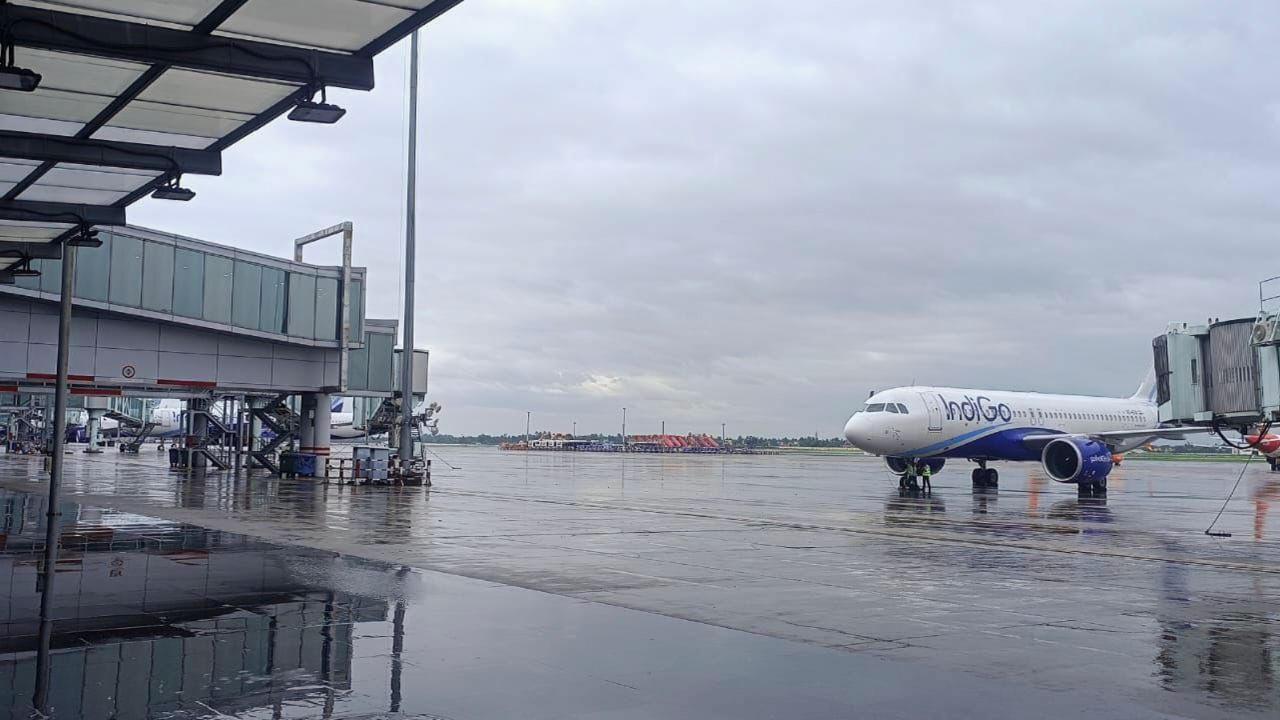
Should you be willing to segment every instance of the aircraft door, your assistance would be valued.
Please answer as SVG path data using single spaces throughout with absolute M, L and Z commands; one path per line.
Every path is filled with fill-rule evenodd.
M 938 432 L 942 430 L 942 410 L 937 396 L 930 393 L 919 393 L 926 407 L 928 414 L 928 430 L 932 432 Z

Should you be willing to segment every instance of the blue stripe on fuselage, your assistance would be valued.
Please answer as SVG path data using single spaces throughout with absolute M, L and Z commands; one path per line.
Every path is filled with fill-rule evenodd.
M 1010 427 L 1005 423 L 967 432 L 929 446 L 903 453 L 902 457 L 928 457 L 971 458 L 1018 461 L 1031 461 L 1039 459 L 1039 453 L 1022 441 L 1028 434 L 1049 434 L 1061 432 L 1053 429 L 1026 427 Z

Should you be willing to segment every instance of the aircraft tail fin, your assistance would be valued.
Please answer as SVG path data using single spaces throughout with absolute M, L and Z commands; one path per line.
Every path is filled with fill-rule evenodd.
M 345 398 L 341 396 L 331 399 L 331 412 L 335 413 L 339 413 L 343 411 L 344 403 Z
M 1134 400 L 1140 400 L 1148 402 L 1155 402 L 1157 395 L 1157 387 L 1155 369 L 1150 369 L 1136 391 L 1130 398 Z

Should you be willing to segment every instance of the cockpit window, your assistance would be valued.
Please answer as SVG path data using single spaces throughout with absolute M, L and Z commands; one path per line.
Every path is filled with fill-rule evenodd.
M 897 403 L 898 412 L 901 414 L 908 414 L 908 411 L 905 405 L 901 403 Z
M 885 411 L 892 413 L 900 413 L 897 405 L 893 403 L 887 403 L 885 406 Z
M 868 404 L 866 408 L 866 412 L 870 413 L 885 412 L 885 404 L 881 403 L 874 403 L 872 404 Z

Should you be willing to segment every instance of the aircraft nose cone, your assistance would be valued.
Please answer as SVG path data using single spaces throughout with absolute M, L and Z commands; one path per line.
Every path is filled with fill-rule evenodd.
M 865 441 L 865 425 L 860 413 L 855 413 L 847 422 L 844 429 L 844 434 L 847 440 L 852 444 L 860 447 Z

